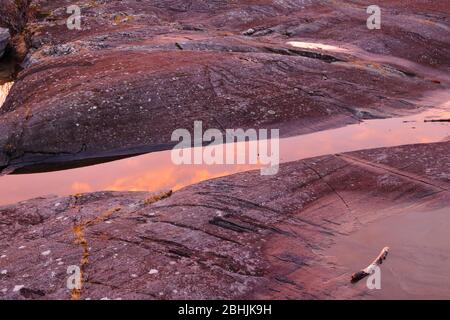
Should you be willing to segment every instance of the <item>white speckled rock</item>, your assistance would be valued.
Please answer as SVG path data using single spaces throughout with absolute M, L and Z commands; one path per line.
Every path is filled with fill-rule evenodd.
M 8 29 L 2 28 L 0 28 L 0 59 L 3 55 L 10 38 L 10 34 Z

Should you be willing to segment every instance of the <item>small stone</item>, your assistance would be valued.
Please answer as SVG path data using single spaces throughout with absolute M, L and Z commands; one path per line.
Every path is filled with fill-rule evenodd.
M 159 271 L 155 269 L 151 269 L 149 272 L 149 274 L 157 274 Z
M 13 292 L 17 292 L 21 290 L 23 287 L 24 289 L 24 285 L 16 285 L 13 290 Z
M 243 35 L 248 36 L 249 36 L 255 33 L 256 31 L 255 29 L 251 28 L 247 30 L 242 33 Z
M 42 251 L 41 255 L 46 256 L 50 254 L 51 252 L 51 250 L 48 250 L 43 252 Z

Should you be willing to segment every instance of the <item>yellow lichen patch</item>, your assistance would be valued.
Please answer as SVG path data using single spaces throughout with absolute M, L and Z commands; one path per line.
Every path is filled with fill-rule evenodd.
M 41 19 L 49 17 L 53 15 L 53 12 L 49 11 L 39 10 L 35 13 L 35 17 L 39 19 Z
M 114 23 L 117 25 L 124 23 L 125 23 L 129 22 L 133 20 L 133 17 L 126 14 L 118 14 L 114 16 Z
M 88 5 L 90 7 L 98 7 L 99 5 L 96 0 L 91 0 Z
M 79 300 L 81 296 L 81 292 L 83 284 L 84 272 L 85 267 L 88 263 L 89 253 L 89 249 L 87 241 L 84 236 L 84 226 L 80 224 L 81 225 L 76 225 L 71 229 L 75 237 L 75 244 L 80 245 L 83 250 L 82 257 L 80 261 L 80 272 L 81 270 L 80 278 L 81 276 L 80 288 L 76 288 L 72 289 L 71 294 L 71 300 Z
M 81 279 L 79 288 L 72 289 L 70 296 L 71 300 L 78 300 L 81 298 L 84 279 L 85 269 L 89 262 L 89 257 L 90 255 L 88 242 L 85 236 L 85 232 L 86 228 L 102 222 L 109 218 L 113 214 L 121 210 L 121 206 L 107 210 L 95 218 L 80 222 L 72 227 L 72 232 L 75 239 L 74 243 L 82 248 L 82 254 L 79 265 L 81 273 L 80 272 Z M 172 190 L 160 193 L 149 197 L 144 200 L 144 205 L 149 205 L 161 200 L 167 198 L 171 196 L 173 192 Z M 82 197 L 82 194 L 76 194 L 72 196 L 77 200 Z M 73 203 L 72 207 L 77 207 L 77 205 Z M 103 234 L 103 237 L 107 236 Z
M 149 205 L 161 200 L 162 200 L 171 196 L 173 192 L 170 190 L 171 191 L 161 193 L 156 195 L 153 195 L 145 199 L 144 202 L 145 205 Z
M 71 300 L 79 300 L 81 296 L 81 289 L 72 289 L 71 292 Z
M 116 207 L 105 212 L 99 216 L 93 219 L 86 222 L 85 225 L 86 226 L 90 226 L 92 225 L 103 221 L 110 217 L 112 214 L 121 210 L 121 207 Z
M 75 238 L 75 244 L 80 246 L 82 249 L 82 256 L 80 260 L 80 265 L 79 265 L 81 273 L 80 275 L 81 279 L 80 284 L 80 288 L 76 288 L 71 290 L 71 300 L 80 300 L 81 296 L 84 279 L 84 272 L 86 267 L 89 262 L 89 255 L 90 257 L 88 241 L 85 237 L 85 231 L 86 227 L 99 223 L 109 218 L 112 214 L 121 210 L 121 207 L 117 207 L 106 211 L 97 217 L 77 224 L 72 227 L 72 232 Z

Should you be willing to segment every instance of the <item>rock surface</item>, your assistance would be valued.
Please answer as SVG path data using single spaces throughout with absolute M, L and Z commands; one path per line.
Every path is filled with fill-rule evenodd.
M 361 119 L 391 116 L 414 112 L 423 107 L 417 100 L 425 91 L 448 88 L 448 59 L 450 44 L 448 36 L 448 8 L 445 1 L 423 1 L 405 6 L 402 1 L 382 1 L 382 30 L 368 30 L 366 25 L 368 1 L 253 1 L 141 1 L 71 1 L 81 6 L 82 14 L 82 30 L 68 30 L 67 25 L 66 0 L 41 0 L 32 2 L 36 18 L 28 22 L 23 32 L 29 46 L 29 53 L 8 98 L 0 111 L 0 168 L 70 161 L 135 153 L 168 148 L 173 130 L 179 128 L 192 129 L 194 120 L 202 120 L 205 128 L 280 128 L 283 137 L 357 122 Z M 309 42 L 324 44 L 321 48 L 310 46 Z
M 319 157 L 282 165 L 278 176 L 260 176 L 259 171 L 246 172 L 197 184 L 173 193 L 159 194 L 102 192 L 69 196 L 40 198 L 0 208 L 0 298 L 16 299 L 190 299 L 241 298 L 300 299 L 363 298 L 367 292 L 350 284 L 350 274 L 341 274 L 334 258 L 324 254 L 324 250 L 333 244 L 335 236 L 349 234 L 364 227 L 369 221 L 419 208 L 448 208 L 450 181 L 449 153 L 450 141 L 440 143 L 371 150 Z M 83 287 L 78 293 L 67 289 L 67 268 L 72 265 L 81 266 L 83 273 Z
M 2 57 L 5 51 L 5 50 L 10 38 L 10 34 L 8 29 L 2 28 L 0 26 L 0 58 Z

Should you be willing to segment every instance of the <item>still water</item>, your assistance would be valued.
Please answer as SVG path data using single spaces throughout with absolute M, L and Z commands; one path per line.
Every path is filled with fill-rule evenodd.
M 9 175 L 0 177 L 0 204 L 9 204 L 36 197 L 53 194 L 58 195 L 65 195 L 88 192 L 109 190 L 114 191 L 157 191 L 165 189 L 177 190 L 185 186 L 209 179 L 258 168 L 258 165 L 174 165 L 171 160 L 171 151 L 163 151 L 92 166 L 62 171 L 22 175 Z M 421 104 L 433 107 L 424 112 L 410 116 L 396 118 L 369 120 L 339 128 L 328 130 L 287 138 L 280 140 L 280 162 L 286 162 L 298 160 L 316 156 L 380 147 L 387 147 L 408 144 L 439 142 L 450 138 L 450 122 L 423 122 L 428 119 L 450 119 L 450 92 L 444 91 L 437 91 L 425 97 Z

